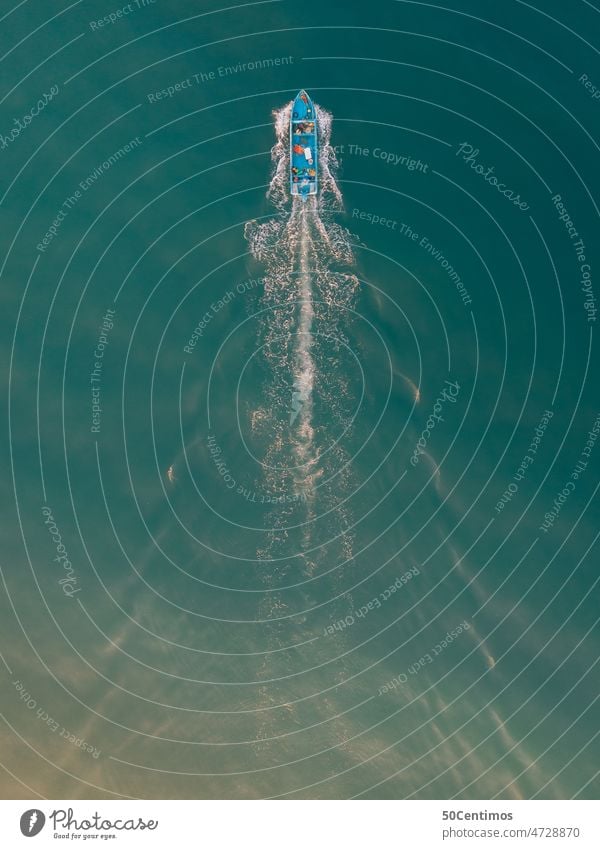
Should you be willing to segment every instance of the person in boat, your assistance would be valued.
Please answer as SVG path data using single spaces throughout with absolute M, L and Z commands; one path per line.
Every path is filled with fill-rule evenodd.
M 294 144 L 293 147 L 293 152 L 297 154 L 302 155 L 304 154 L 304 147 L 300 144 Z

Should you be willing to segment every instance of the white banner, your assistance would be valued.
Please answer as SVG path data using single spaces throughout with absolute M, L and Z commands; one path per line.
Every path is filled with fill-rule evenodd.
M 596 849 L 600 846 L 599 803 L 589 801 L 450 802 L 438 801 L 50 801 L 0 801 L 0 846 L 4 849 L 27 846 L 39 847 L 71 843 L 128 847 L 211 847 L 247 847 L 261 849 L 326 849 L 370 849 L 380 841 L 388 847 L 427 849 L 465 845 L 473 847 L 495 846 L 516 849 L 538 846 L 556 849 Z

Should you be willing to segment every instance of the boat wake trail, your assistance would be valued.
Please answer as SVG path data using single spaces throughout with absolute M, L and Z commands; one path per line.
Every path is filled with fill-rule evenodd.
M 318 108 L 320 193 L 303 200 L 289 196 L 289 148 L 290 104 L 274 114 L 277 140 L 272 150 L 274 173 L 267 195 L 276 208 L 276 215 L 265 223 L 249 222 L 245 228 L 252 255 L 266 266 L 260 335 L 267 368 L 264 394 L 267 404 L 253 420 L 255 430 L 261 426 L 271 434 L 263 463 L 267 486 L 286 503 L 302 502 L 312 521 L 327 509 L 327 490 L 334 487 L 340 502 L 348 493 L 344 490 L 341 458 L 340 434 L 348 430 L 352 403 L 344 366 L 352 355 L 346 332 L 349 325 L 358 280 L 345 269 L 354 262 L 348 232 L 332 219 L 342 208 L 342 199 L 334 176 L 337 163 L 330 142 L 331 117 L 324 109 Z
M 351 517 L 348 502 L 352 489 L 351 457 L 348 451 L 356 405 L 356 360 L 349 337 L 358 280 L 348 269 L 354 261 L 348 232 L 333 219 L 342 208 L 342 198 L 335 180 L 337 161 L 330 143 L 331 115 L 317 106 L 317 123 L 319 139 L 319 193 L 306 198 L 292 197 L 289 188 L 290 103 L 274 114 L 276 142 L 272 150 L 274 172 L 267 194 L 276 214 L 265 222 L 249 221 L 245 231 L 253 257 L 265 267 L 259 340 L 264 366 L 262 405 L 252 413 L 252 431 L 256 444 L 262 446 L 263 488 L 272 495 L 272 506 L 265 523 L 269 527 L 256 556 L 263 562 L 271 561 L 261 578 L 269 589 L 262 614 L 265 619 L 285 620 L 279 630 L 282 645 L 296 642 L 290 621 L 303 624 L 302 632 L 306 638 L 306 612 L 335 596 L 342 585 L 343 565 L 352 559 Z M 323 617 L 332 615 L 332 604 L 314 620 L 322 627 Z M 303 589 L 284 592 L 284 588 L 299 587 Z

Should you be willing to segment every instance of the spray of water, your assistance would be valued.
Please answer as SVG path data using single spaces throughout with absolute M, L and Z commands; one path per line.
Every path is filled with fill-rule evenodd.
M 327 111 L 317 106 L 317 123 L 319 142 L 319 194 L 304 201 L 292 197 L 289 190 L 289 135 L 291 103 L 274 113 L 276 142 L 272 150 L 273 174 L 267 194 L 275 213 L 266 223 L 249 222 L 245 228 L 252 255 L 266 268 L 263 302 L 264 316 L 260 329 L 260 343 L 265 353 L 267 369 L 264 392 L 264 407 L 252 417 L 256 427 L 262 427 L 269 436 L 264 461 L 265 486 L 292 504 L 291 510 L 280 509 L 272 516 L 275 535 L 288 525 L 291 517 L 299 518 L 296 506 L 300 502 L 306 512 L 304 536 L 296 542 L 300 553 L 310 545 L 311 524 L 331 501 L 331 478 L 341 467 L 342 449 L 335 439 L 347 421 L 351 401 L 346 368 L 349 351 L 347 330 L 358 281 L 347 269 L 353 262 L 349 232 L 333 219 L 342 208 L 342 197 L 335 179 L 338 164 L 330 140 L 332 117 Z M 335 487 L 341 502 L 345 493 L 337 474 Z
M 289 135 L 291 103 L 274 113 L 276 143 L 272 149 L 273 175 L 267 194 L 275 214 L 264 222 L 249 221 L 245 233 L 253 256 L 264 268 L 263 318 L 259 330 L 259 345 L 264 352 L 264 382 L 260 408 L 252 411 L 251 420 L 255 439 L 264 445 L 262 486 L 278 500 L 266 518 L 270 529 L 257 553 L 264 565 L 260 576 L 269 590 L 261 607 L 261 618 L 274 619 L 314 606 L 315 599 L 338 594 L 344 577 L 337 565 L 351 561 L 353 540 L 347 529 L 353 522 L 346 501 L 352 490 L 350 457 L 345 446 L 351 431 L 351 420 L 356 402 L 355 371 L 349 333 L 358 281 L 349 269 L 353 262 L 350 233 L 334 219 L 342 209 L 342 197 L 336 181 L 337 162 L 330 140 L 332 117 L 326 110 L 316 106 L 319 143 L 319 193 L 304 200 L 292 197 L 289 188 Z M 346 598 L 338 609 L 335 605 L 313 623 L 301 614 L 272 626 L 273 648 L 304 641 L 311 628 L 323 629 L 323 618 L 349 612 L 351 601 Z M 273 678 L 298 664 L 298 657 L 280 651 L 265 662 L 265 677 Z M 272 592 L 277 588 L 303 582 L 303 590 Z M 272 685 L 264 692 L 266 702 L 277 701 Z M 314 590 L 310 579 L 331 573 L 324 582 L 318 581 Z M 282 693 L 289 694 L 289 681 Z

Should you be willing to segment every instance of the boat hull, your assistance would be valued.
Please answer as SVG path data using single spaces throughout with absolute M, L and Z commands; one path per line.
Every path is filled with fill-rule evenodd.
M 301 197 L 304 201 L 308 196 L 317 194 L 318 182 L 318 151 L 317 118 L 316 111 L 311 99 L 303 89 L 298 94 L 293 102 L 290 119 L 290 188 L 292 196 Z

